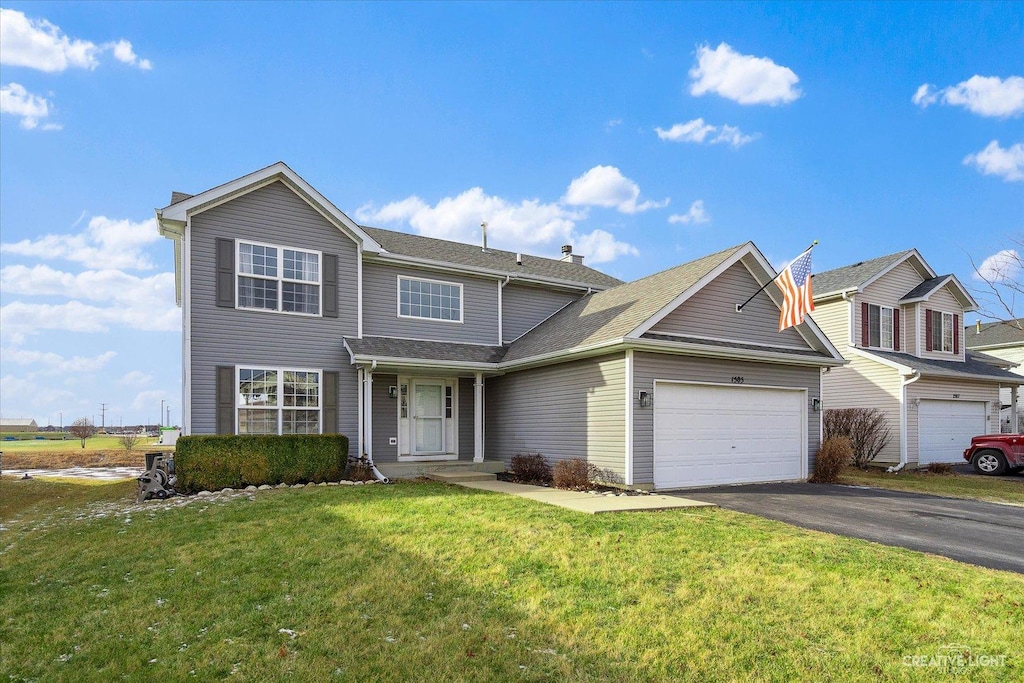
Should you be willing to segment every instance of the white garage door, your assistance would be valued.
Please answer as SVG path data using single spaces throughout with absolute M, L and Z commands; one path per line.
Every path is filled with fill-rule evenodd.
M 963 451 L 970 445 L 971 437 L 987 433 L 985 402 L 975 401 L 950 401 L 922 399 L 919 406 L 919 464 L 923 465 L 934 462 L 943 463 L 963 463 Z
M 803 465 L 806 448 L 805 391 L 745 387 L 696 385 L 656 382 L 655 387 L 654 481 L 657 488 L 670 488 L 801 479 L 805 475 Z

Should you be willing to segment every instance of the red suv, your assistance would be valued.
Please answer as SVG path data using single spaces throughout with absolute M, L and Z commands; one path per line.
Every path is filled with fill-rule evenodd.
M 1011 472 L 1015 473 L 1024 469 L 1024 434 L 992 434 L 973 437 L 970 447 L 964 451 L 964 459 L 971 463 L 977 473 L 985 475 L 1001 475 Z

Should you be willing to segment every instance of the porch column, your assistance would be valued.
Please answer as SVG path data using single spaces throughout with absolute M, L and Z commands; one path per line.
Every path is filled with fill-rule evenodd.
M 484 459 L 484 445 L 483 430 L 484 426 L 483 415 L 483 377 L 481 372 L 475 373 L 474 394 L 474 462 L 481 463 Z
M 368 459 L 372 461 L 372 425 L 373 419 L 372 396 L 372 390 L 373 372 L 368 369 L 364 371 L 364 430 L 364 453 Z

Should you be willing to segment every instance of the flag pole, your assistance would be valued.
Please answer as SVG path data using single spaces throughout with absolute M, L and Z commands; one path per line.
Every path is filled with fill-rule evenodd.
M 744 303 L 736 305 L 736 312 L 741 312 L 743 308 L 759 294 L 765 290 L 769 285 L 777 279 L 777 276 L 764 285 L 746 300 Z M 800 252 L 800 255 L 809 251 L 810 251 L 819 243 L 818 240 L 813 240 L 810 246 L 802 252 Z

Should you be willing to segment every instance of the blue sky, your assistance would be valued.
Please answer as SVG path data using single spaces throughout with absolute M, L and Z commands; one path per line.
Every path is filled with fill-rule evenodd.
M 8 3 L 0 21 L 0 414 L 51 423 L 96 416 L 106 403 L 108 424 L 156 422 L 163 398 L 180 421 L 180 314 L 174 306 L 171 243 L 156 236 L 152 209 L 166 205 L 171 190 L 198 192 L 282 159 L 345 212 L 370 224 L 475 242 L 480 220 L 489 220 L 492 245 L 553 257 L 567 240 L 596 268 L 630 279 L 752 239 L 777 266 L 817 239 L 815 272 L 916 246 L 935 269 L 973 286 L 971 261 L 998 263 L 1024 231 L 1024 7 L 1012 3 L 628 4 Z

